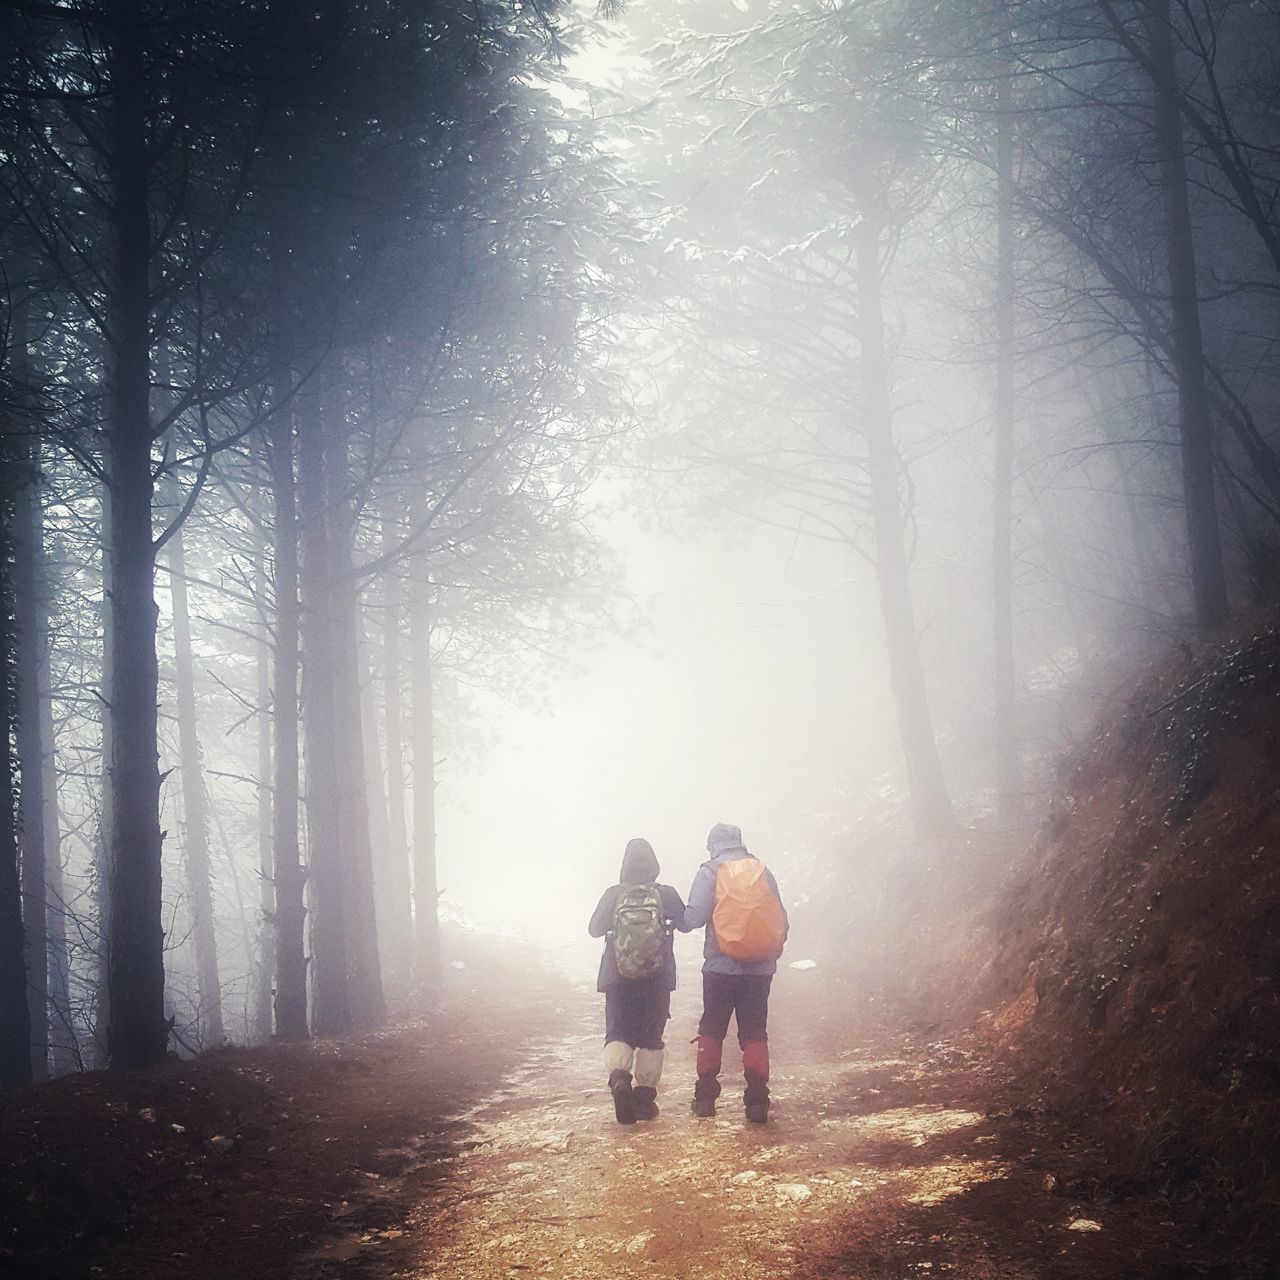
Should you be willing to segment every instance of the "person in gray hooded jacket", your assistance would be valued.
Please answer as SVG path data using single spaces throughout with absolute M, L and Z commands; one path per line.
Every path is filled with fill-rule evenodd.
M 739 826 L 721 823 L 711 828 L 706 845 L 710 857 L 701 865 L 691 887 L 682 925 L 688 930 L 705 927 L 703 978 L 704 1005 L 697 1036 L 696 1082 L 692 1110 L 697 1117 L 714 1117 L 719 1094 L 723 1044 L 731 1019 L 735 1019 L 745 1078 L 744 1109 L 750 1123 L 766 1123 L 770 1099 L 767 1023 L 770 988 L 777 966 L 776 958 L 739 962 L 721 950 L 714 927 L 717 875 L 726 861 L 755 857 L 745 847 Z M 775 878 L 766 868 L 765 879 L 781 910 L 784 942 L 788 925 Z
M 686 931 L 684 901 L 672 886 L 657 883 L 660 866 L 649 841 L 638 837 L 627 844 L 617 884 L 605 890 L 589 922 L 589 936 L 606 938 L 598 974 L 597 989 L 605 995 L 605 1062 L 618 1123 L 628 1124 L 657 1117 L 656 1093 L 663 1067 L 665 1026 L 670 1016 L 670 994 L 677 984 L 672 930 Z M 616 935 L 619 903 L 623 898 L 656 901 L 658 918 L 654 923 L 661 930 L 652 974 L 631 978 L 620 973 Z

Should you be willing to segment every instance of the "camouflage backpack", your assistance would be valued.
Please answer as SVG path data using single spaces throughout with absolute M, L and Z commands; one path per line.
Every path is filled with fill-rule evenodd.
M 631 980 L 654 977 L 662 971 L 666 936 L 660 893 L 655 884 L 622 886 L 615 905 L 612 944 L 619 974 L 622 978 Z

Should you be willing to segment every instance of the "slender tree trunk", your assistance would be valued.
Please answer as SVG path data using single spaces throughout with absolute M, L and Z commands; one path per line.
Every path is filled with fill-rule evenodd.
M 392 565 L 384 578 L 382 645 L 383 724 L 385 740 L 388 830 L 384 879 L 385 928 L 380 920 L 380 936 L 386 937 L 385 951 L 394 959 L 392 971 L 404 979 L 413 969 L 413 924 L 405 789 L 402 714 L 401 626 L 404 610 L 402 582 L 398 566 Z M 382 550 L 389 551 L 394 541 L 394 531 L 384 519 L 382 531 Z
M 59 1076 L 81 1067 L 81 1056 L 72 1015 L 70 984 L 70 962 L 67 933 L 67 912 L 62 861 L 61 821 L 58 798 L 58 778 L 51 664 L 52 640 L 48 625 L 50 616 L 50 582 L 46 571 L 40 582 L 40 619 L 45 640 L 41 647 L 39 677 L 39 712 L 41 725 L 44 816 L 43 821 L 49 940 L 49 1007 L 51 1026 L 52 1073 Z
M 864 426 L 870 478 L 876 569 L 888 650 L 890 681 L 895 700 L 906 766 L 913 820 L 919 836 L 931 838 L 949 835 L 954 827 L 952 808 L 937 749 L 911 599 L 905 525 L 900 488 L 901 461 L 892 433 L 892 414 L 881 295 L 880 228 L 873 218 L 864 215 L 855 230 L 855 242 Z
M 328 404 L 324 418 L 328 539 L 332 565 L 329 586 L 334 633 L 332 640 L 333 675 L 332 684 L 336 732 L 334 757 L 339 829 L 338 844 L 342 857 L 349 995 L 353 1023 L 361 1028 L 381 1025 L 386 1015 L 378 945 L 370 807 L 361 702 L 360 609 L 353 562 L 356 521 L 345 492 L 349 484 L 348 437 L 338 405 Z
M 369 829 L 374 858 L 374 888 L 380 963 L 385 985 L 390 989 L 404 970 L 402 959 L 397 953 L 393 921 L 395 909 L 390 861 L 390 826 L 386 795 L 387 791 L 381 748 L 379 742 L 375 677 L 368 639 L 362 636 L 360 645 L 361 667 L 360 707 L 369 813 Z
M 112 794 L 108 840 L 111 906 L 108 969 L 110 1013 L 108 1044 L 111 1066 L 130 1069 L 159 1061 L 165 1053 L 169 1029 L 165 1018 L 157 723 L 158 679 L 152 519 L 152 432 L 149 410 L 150 366 L 150 314 L 145 82 L 148 73 L 128 6 L 118 0 L 110 54 L 112 80 L 109 232 L 111 271 L 106 303 L 106 419 L 108 492 L 111 509 L 111 668 L 112 722 L 109 786 Z
M 47 642 L 47 618 L 43 616 L 45 596 L 40 584 L 44 573 L 42 514 L 38 444 L 30 405 L 27 324 L 28 301 L 24 297 L 11 310 L 9 367 L 17 397 L 13 526 L 13 593 L 16 622 L 17 713 L 16 744 L 21 783 L 18 799 L 18 833 L 30 1034 L 31 1072 L 33 1080 L 46 1080 L 49 1071 L 48 960 L 48 898 L 45 863 L 44 744 L 41 737 L 40 692 L 41 652 Z
M 440 953 L 436 853 L 436 805 L 434 696 L 431 645 L 432 622 L 431 585 L 425 553 L 417 555 L 409 578 L 410 614 L 413 787 L 412 798 L 413 838 L 413 891 L 417 981 L 432 989 L 440 983 Z
M 110 834 L 113 827 L 113 791 L 110 781 L 110 764 L 113 752 L 112 670 L 111 655 L 114 650 L 113 621 L 111 501 L 108 489 L 104 485 L 100 498 L 100 578 L 102 586 L 101 623 L 101 686 L 97 709 L 100 735 L 100 761 L 102 784 L 99 793 L 98 831 L 95 842 L 93 874 L 98 932 L 93 1003 L 91 1018 L 92 1065 L 96 1070 L 109 1066 L 110 985 L 110 940 L 112 932 Z
M 272 1031 L 272 990 L 275 905 L 272 824 L 273 819 L 272 770 L 271 646 L 265 619 L 256 649 L 257 701 L 256 727 L 258 764 L 257 817 L 259 855 L 259 914 L 257 943 L 254 961 L 252 1033 L 255 1042 L 269 1041 Z M 264 616 L 267 608 L 268 590 L 265 540 L 260 531 L 256 536 L 254 563 L 255 594 Z
M 11 738 L 16 716 L 11 676 L 13 666 L 12 595 L 9 571 L 11 553 L 10 526 L 12 494 L 3 492 L 0 496 L 0 1090 L 7 1090 L 32 1081 L 32 1070 L 30 1009 L 28 1004 L 16 807 L 14 799 L 15 768 Z
M 269 460 L 274 509 L 273 573 L 274 581 L 274 674 L 272 695 L 274 743 L 272 813 L 275 912 L 275 1024 L 278 1037 L 291 1042 L 308 1038 L 305 879 L 300 846 L 299 676 L 300 660 L 299 540 L 294 463 L 295 421 L 288 335 L 291 331 L 288 216 L 277 193 L 271 203 L 270 252 L 274 308 L 274 397 L 277 405 L 269 421 Z
M 21 523 L 23 489 L 30 486 L 25 447 L 14 437 L 30 427 L 18 416 L 17 422 L 3 424 L 6 429 L 0 432 L 0 1093 L 33 1080 L 33 1030 L 27 978 L 28 950 L 24 937 L 24 896 L 20 865 L 18 798 L 15 791 L 14 733 L 19 714 L 18 698 L 21 672 L 15 672 L 15 625 L 20 626 L 11 567 L 15 559 L 15 524 Z M 10 332 L 11 349 L 0 348 L 0 371 L 16 362 L 20 374 L 27 348 L 19 317 L 18 333 Z
M 1040 529 L 1038 540 L 1044 559 L 1045 570 L 1057 589 L 1062 609 L 1063 631 L 1076 655 L 1079 670 L 1086 673 L 1094 669 L 1097 662 L 1097 648 L 1089 628 L 1089 620 L 1094 616 L 1090 601 L 1081 588 L 1066 548 L 1079 544 L 1077 532 L 1072 526 L 1071 515 L 1051 488 L 1041 493 L 1036 503 L 1036 511 Z
M 356 592 L 340 590 L 336 680 L 336 708 L 339 732 L 339 818 L 347 896 L 346 921 L 350 995 L 353 1023 L 361 1028 L 381 1025 L 386 1016 L 378 938 L 369 790 L 366 777 L 366 753 L 362 720 Z M 353 585 L 349 557 L 341 557 L 339 568 L 340 583 Z
M 329 529 L 324 394 L 316 391 L 319 373 L 299 396 L 299 475 L 302 631 L 304 653 L 302 703 L 305 746 L 305 791 L 308 843 L 313 901 L 312 940 L 316 1033 L 327 1036 L 344 1036 L 354 1027 L 348 982 L 351 960 L 347 953 L 347 878 L 341 841 L 339 711 L 336 680 L 339 621 L 334 599 L 334 562 Z
M 209 848 L 209 824 L 198 722 L 183 531 L 179 530 L 170 538 L 167 550 L 171 580 L 180 761 L 184 823 L 184 859 L 190 896 L 203 1047 L 225 1043 Z
M 995 431 L 993 518 L 993 640 L 994 696 L 998 817 L 1002 824 L 1015 825 L 1022 819 L 1023 791 L 1020 738 L 1017 714 L 1017 674 L 1015 650 L 1013 595 L 1013 488 L 1015 408 L 1015 266 L 1016 240 L 1014 218 L 1013 128 L 1007 101 L 1010 90 L 1006 77 L 997 79 L 997 216 Z
M 225 877 L 233 898 L 242 948 L 246 957 L 254 957 L 256 937 L 252 915 L 244 889 L 241 865 L 226 831 L 225 825 L 217 808 L 213 806 L 210 811 L 213 829 L 216 833 L 225 869 Z M 242 1040 L 248 1041 L 252 1031 L 250 1007 L 252 992 L 246 987 L 244 998 L 242 1021 Z
M 1210 632 L 1227 619 L 1229 609 L 1216 502 L 1211 416 L 1205 380 L 1194 244 L 1189 205 L 1182 120 L 1176 87 L 1176 68 L 1170 0 L 1145 0 L 1145 20 L 1152 63 L 1155 123 L 1166 224 L 1174 366 L 1178 390 L 1183 492 L 1188 536 L 1192 589 L 1197 622 L 1203 634 Z

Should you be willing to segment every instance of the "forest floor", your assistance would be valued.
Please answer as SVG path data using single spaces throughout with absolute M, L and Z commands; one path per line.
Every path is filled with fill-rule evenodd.
M 124 1093 L 104 1076 L 77 1077 L 32 1091 L 0 1119 L 0 1151 L 42 1145 L 44 1185 L 29 1189 L 27 1220 L 0 1250 L 0 1275 L 194 1280 L 572 1277 L 857 1277 L 863 1280 L 950 1275 L 972 1280 L 1098 1280 L 1244 1274 L 1212 1259 L 1167 1201 L 1150 1195 L 1098 1198 L 1107 1181 L 1095 1150 L 1056 1126 L 1026 1087 L 1016 1088 L 970 1046 L 931 1039 L 927 1030 L 848 1024 L 843 995 L 818 972 L 780 974 L 772 1004 L 773 1108 L 767 1127 L 743 1123 L 739 1078 L 728 1068 L 717 1118 L 698 1120 L 687 1109 L 698 995 L 694 981 L 677 993 L 659 1119 L 629 1127 L 616 1125 L 600 1068 L 599 997 L 533 968 L 495 970 L 481 961 L 456 974 L 440 1012 L 420 1022 L 347 1044 L 220 1053 L 131 1080 Z M 97 1194 L 79 1162 L 114 1162 L 114 1186 Z M 64 1159 L 67 1184 L 49 1163 Z

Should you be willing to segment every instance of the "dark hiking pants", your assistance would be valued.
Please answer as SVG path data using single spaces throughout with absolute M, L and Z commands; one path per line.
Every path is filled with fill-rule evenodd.
M 660 1050 L 664 1047 L 663 1037 L 665 1026 L 670 1016 L 670 992 L 666 977 L 629 980 L 623 979 L 605 989 L 605 1043 L 620 1042 L 637 1049 Z
M 721 1068 L 723 1044 L 731 1017 L 736 1019 L 738 1041 L 742 1051 L 748 1098 L 766 1096 L 769 1071 L 767 1031 L 768 999 L 773 975 L 738 974 L 732 975 L 703 972 L 704 1010 L 699 1026 L 697 1062 L 698 1081 L 696 1091 L 699 1097 L 714 1099 L 720 1092 L 718 1077 Z

